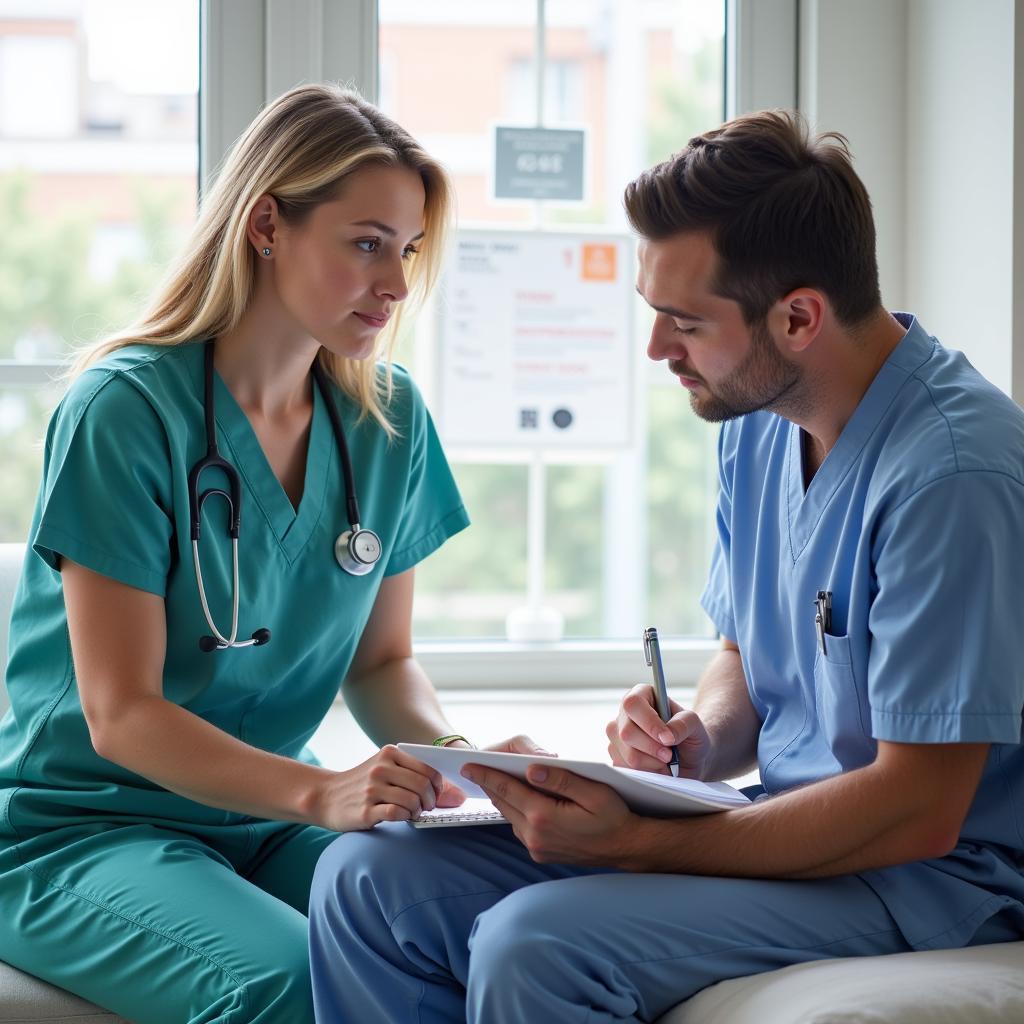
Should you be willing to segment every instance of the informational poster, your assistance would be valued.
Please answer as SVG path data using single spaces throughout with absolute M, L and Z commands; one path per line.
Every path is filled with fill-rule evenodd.
M 447 445 L 552 448 L 605 448 L 630 444 L 634 368 L 639 358 L 631 339 L 635 271 L 632 241 L 627 235 L 466 230 L 459 233 L 440 302 L 438 420 Z

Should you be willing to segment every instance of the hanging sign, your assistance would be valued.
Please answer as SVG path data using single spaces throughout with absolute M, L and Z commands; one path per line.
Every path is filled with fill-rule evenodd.
M 632 420 L 633 368 L 639 357 L 632 342 L 634 291 L 633 244 L 628 235 L 464 230 L 459 233 L 440 302 L 438 420 L 447 445 L 561 448 L 607 448 L 629 445 Z
M 500 199 L 522 199 L 564 201 L 581 201 L 584 195 L 584 131 L 572 129 L 554 129 L 495 126 L 494 197 Z

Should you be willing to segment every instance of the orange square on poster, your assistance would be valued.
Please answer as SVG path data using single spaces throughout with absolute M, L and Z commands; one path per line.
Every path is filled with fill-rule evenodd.
M 612 281 L 616 279 L 616 259 L 617 255 L 615 245 L 603 243 L 584 243 L 582 247 L 582 279 L 586 281 Z

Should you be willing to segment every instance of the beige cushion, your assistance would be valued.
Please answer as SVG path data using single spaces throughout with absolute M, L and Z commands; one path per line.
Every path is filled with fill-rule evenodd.
M 54 1024 L 58 1022 L 70 1024 L 128 1024 L 124 1019 L 51 985 L 39 980 L 0 962 L 0 1023 L 5 1024 Z
M 1024 941 L 959 949 L 840 959 L 801 964 L 762 974 L 720 982 L 703 991 L 660 1018 L 658 1024 L 1019 1024 L 1024 1021 Z

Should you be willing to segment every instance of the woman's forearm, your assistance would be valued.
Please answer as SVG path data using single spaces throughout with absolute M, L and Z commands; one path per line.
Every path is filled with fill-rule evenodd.
M 131 702 L 92 739 L 99 755 L 182 796 L 206 805 L 256 817 L 316 824 L 322 792 L 337 773 L 257 749 L 233 737 L 199 717 L 160 696 L 142 696 Z
M 358 723 L 372 740 L 379 745 L 402 742 L 430 743 L 435 738 L 458 731 L 447 721 L 432 683 L 414 657 L 405 657 L 391 660 L 360 676 L 347 679 L 343 688 L 344 701 Z

